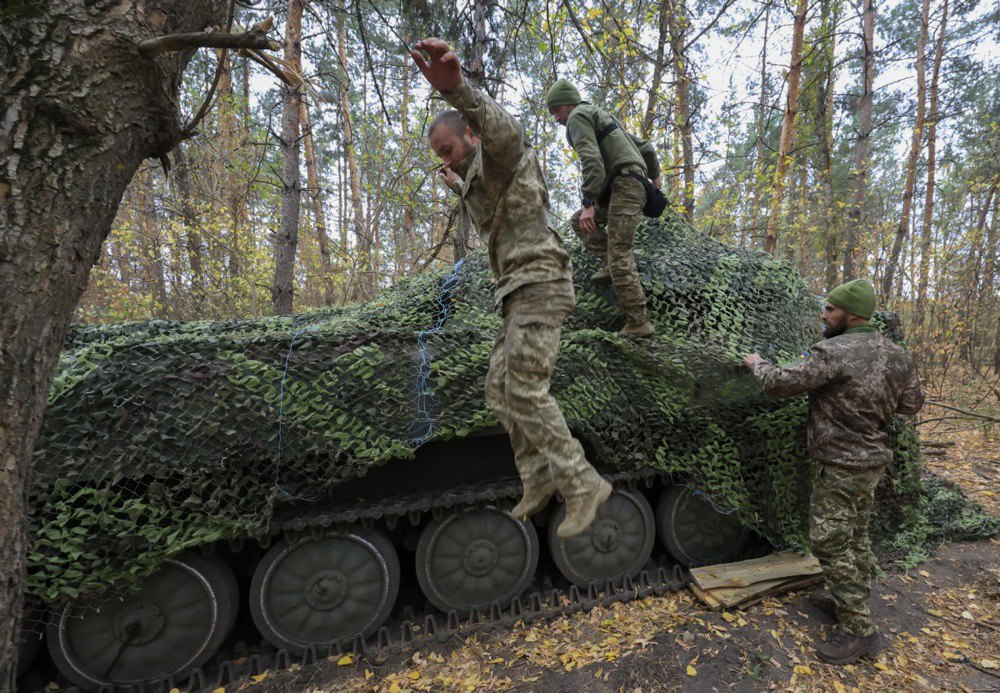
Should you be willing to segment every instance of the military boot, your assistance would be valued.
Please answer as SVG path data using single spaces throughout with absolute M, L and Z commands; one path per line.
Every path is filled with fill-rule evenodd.
M 598 509 L 608 498 L 612 493 L 613 489 L 611 484 L 595 473 L 596 481 L 583 493 L 566 499 L 566 516 L 557 529 L 557 535 L 559 539 L 565 539 L 583 532 L 593 523 Z
M 605 266 L 591 275 L 590 279 L 593 283 L 602 284 L 611 283 L 611 277 L 609 268 Z
M 844 665 L 855 661 L 862 656 L 873 654 L 878 651 L 880 644 L 880 636 L 877 631 L 869 636 L 857 636 L 843 628 L 838 628 L 829 642 L 818 646 L 816 652 L 820 659 L 831 664 Z
M 832 622 L 837 622 L 838 618 L 836 612 L 836 602 L 830 597 L 819 595 L 809 595 L 808 602 L 812 607 L 819 611 Z
M 540 485 L 534 484 L 525 484 L 524 491 L 521 499 L 518 503 L 511 511 L 511 515 L 516 518 L 524 520 L 544 509 L 555 492 L 557 487 L 550 481 Z
M 646 337 L 652 334 L 656 330 L 648 319 L 641 321 L 628 317 L 625 325 L 618 333 L 624 336 L 639 337 Z

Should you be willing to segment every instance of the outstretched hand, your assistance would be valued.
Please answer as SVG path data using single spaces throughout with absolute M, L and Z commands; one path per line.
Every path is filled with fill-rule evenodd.
M 410 52 L 412 58 L 427 80 L 434 88 L 441 92 L 451 92 L 461 83 L 462 75 L 461 65 L 456 55 L 445 41 L 437 38 L 426 38 L 416 44 Z M 424 50 L 429 58 L 429 64 L 420 52 Z

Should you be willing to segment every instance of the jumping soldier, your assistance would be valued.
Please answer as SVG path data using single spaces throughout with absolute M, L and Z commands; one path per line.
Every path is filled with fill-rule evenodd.
M 867 280 L 853 280 L 831 291 L 821 316 L 826 339 L 814 345 L 804 360 L 788 367 L 775 367 L 755 353 L 745 357 L 744 363 L 770 396 L 787 397 L 809 393 L 808 452 L 820 465 L 811 496 L 809 533 L 813 551 L 819 560 L 833 600 L 815 599 L 814 604 L 839 622 L 839 629 L 829 641 L 817 647 L 818 657 L 833 664 L 846 664 L 878 650 L 880 637 L 870 615 L 868 602 L 876 569 L 868 533 L 876 487 L 892 456 L 887 428 L 894 414 L 914 415 L 922 408 L 924 398 L 911 356 L 868 324 L 875 307 L 875 290 Z
M 553 84 L 547 95 L 547 107 L 558 122 L 566 127 L 567 140 L 579 155 L 583 178 L 581 208 L 572 216 L 572 226 L 588 250 L 608 263 L 590 278 L 596 282 L 612 282 L 617 300 L 627 320 L 620 334 L 641 337 L 652 335 L 654 328 L 648 317 L 646 301 L 633 254 L 635 234 L 646 199 L 644 184 L 634 176 L 649 178 L 658 190 L 661 184 L 658 160 L 652 144 L 625 131 L 614 117 L 602 109 L 582 100 L 579 91 L 567 80 L 561 78 Z
M 418 43 L 410 54 L 428 81 L 455 109 L 440 114 L 429 126 L 430 145 L 443 162 L 442 175 L 450 187 L 461 195 L 488 253 L 497 282 L 495 301 L 504 318 L 491 354 L 485 389 L 486 400 L 509 434 L 524 489 L 523 497 L 511 513 L 523 519 L 543 509 L 556 490 L 566 499 L 566 519 L 557 527 L 561 539 L 583 532 L 593 521 L 598 507 L 610 496 L 613 487 L 586 461 L 581 444 L 572 437 L 559 406 L 548 390 L 557 354 L 562 324 L 575 307 L 570 257 L 548 219 L 548 191 L 533 147 L 526 141 L 520 122 L 487 96 L 464 81 L 459 60 L 444 40 L 429 38 Z

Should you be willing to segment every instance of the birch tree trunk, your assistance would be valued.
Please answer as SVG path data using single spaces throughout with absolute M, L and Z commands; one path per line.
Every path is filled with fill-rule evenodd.
M 693 223 L 694 199 L 694 180 L 693 129 L 691 119 L 690 88 L 690 68 L 684 51 L 686 32 L 689 22 L 686 12 L 685 0 L 667 0 L 669 7 L 667 14 L 667 19 L 670 30 L 670 40 L 676 83 L 675 126 L 679 130 L 682 156 L 682 198 L 684 202 L 684 217 L 689 223 Z
M 64 0 L 36 5 L 32 12 L 12 13 L 0 7 L 0 143 L 0 314 L 0 493 L 0 690 L 14 690 L 27 550 L 26 519 L 31 456 L 64 335 L 126 188 L 143 158 L 165 156 L 179 140 L 178 91 L 181 74 L 192 53 L 188 50 L 164 53 L 151 60 L 138 53 L 138 42 L 163 34 L 200 31 L 224 21 L 225 3 L 215 0 L 147 0 L 142 6 L 129 0 Z
M 948 13 L 948 0 L 942 0 L 942 15 L 935 50 L 935 56 L 929 94 L 929 104 L 927 122 L 927 166 L 926 185 L 922 224 L 918 287 L 914 323 L 914 332 L 919 333 L 924 323 L 927 299 L 931 250 L 936 160 L 936 126 L 938 114 L 938 98 L 939 78 L 943 55 Z
M 788 86 L 787 96 L 773 181 L 769 215 L 763 250 L 774 255 L 776 249 L 786 176 L 791 156 L 791 144 L 793 139 L 798 106 L 798 98 L 807 8 L 807 0 L 798 0 L 794 19 L 790 66 L 787 80 Z
M 909 230 L 910 218 L 916 178 L 916 166 L 920 151 L 924 126 L 926 102 L 925 53 L 929 30 L 930 8 L 930 0 L 922 0 L 921 26 L 918 37 L 916 56 L 917 101 L 915 118 L 908 157 L 900 218 L 896 231 L 893 244 L 881 285 L 881 293 L 884 301 L 890 297 L 902 247 Z
M 275 241 L 275 265 L 272 289 L 272 312 L 277 315 L 288 314 L 293 310 L 294 275 L 300 211 L 301 191 L 299 147 L 302 100 L 300 87 L 282 84 L 283 108 L 281 143 L 281 210 L 278 232 Z M 287 6 L 284 60 L 297 72 L 301 73 L 301 23 L 304 0 L 289 0 Z
M 306 100 L 302 99 L 300 103 L 300 117 L 306 161 L 307 179 L 321 264 L 323 293 L 323 300 L 325 305 L 332 305 L 335 301 L 331 257 L 327 232 L 327 225 L 323 199 L 323 188 L 320 184 L 310 117 Z
M 867 216 L 865 212 L 865 202 L 867 195 L 867 190 L 872 111 L 874 60 L 873 40 L 875 9 L 873 0 L 864 0 L 863 19 L 863 58 L 862 93 L 858 108 L 859 114 L 858 137 L 855 153 L 854 186 L 854 195 L 845 235 L 843 278 L 845 282 L 856 278 L 855 264 L 859 237 L 867 225 Z

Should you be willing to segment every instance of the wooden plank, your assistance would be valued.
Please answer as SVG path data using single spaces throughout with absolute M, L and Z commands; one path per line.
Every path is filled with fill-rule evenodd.
M 691 590 L 696 596 L 713 610 L 719 610 L 722 606 L 718 599 L 708 592 L 706 592 L 698 587 L 693 582 L 688 585 Z
M 703 590 L 712 590 L 718 588 L 746 587 L 755 583 L 805 575 L 813 575 L 821 573 L 821 568 L 815 556 L 806 557 L 792 551 L 783 551 L 774 553 L 766 557 L 731 563 L 691 569 L 692 580 Z
M 758 593 L 740 605 L 742 607 L 746 607 L 754 604 L 768 597 L 774 596 L 796 590 L 805 588 L 822 582 L 824 578 L 822 574 L 792 579 L 787 581 L 773 589 Z
M 749 599 L 762 592 L 770 590 L 779 586 L 788 580 L 788 578 L 778 578 L 780 579 L 758 582 L 748 586 L 726 588 L 715 588 L 705 591 L 711 595 L 723 606 L 727 608 L 735 606 Z

